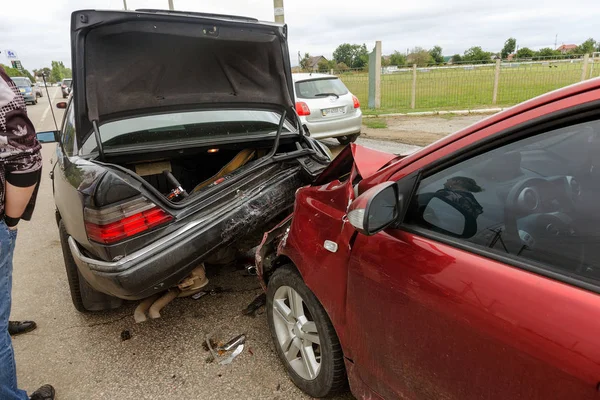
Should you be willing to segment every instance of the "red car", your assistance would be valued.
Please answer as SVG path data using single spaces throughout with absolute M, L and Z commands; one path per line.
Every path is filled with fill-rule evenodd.
M 353 145 L 344 150 L 312 185 L 297 191 L 294 214 L 266 236 L 257 253 L 257 269 L 267 288 L 267 316 L 277 353 L 297 386 L 314 397 L 329 396 L 345 389 L 348 382 L 353 395 L 360 399 L 600 399 L 600 78 L 546 94 L 486 119 L 404 158 L 369 150 Z

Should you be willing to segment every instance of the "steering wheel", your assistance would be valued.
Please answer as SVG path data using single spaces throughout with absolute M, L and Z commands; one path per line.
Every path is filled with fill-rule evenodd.
M 583 268 L 585 258 L 583 245 L 577 238 L 577 232 L 574 227 L 572 217 L 561 208 L 568 207 L 574 199 L 567 185 L 554 199 L 543 198 L 551 186 L 556 184 L 556 178 L 549 179 L 539 178 L 527 178 L 516 183 L 509 192 L 506 202 L 504 216 L 505 222 L 506 244 L 512 254 L 520 255 L 524 250 L 532 250 L 533 259 L 553 263 L 558 255 L 578 253 L 576 271 L 580 272 Z M 550 200 L 555 200 L 562 205 L 560 209 L 547 210 L 545 204 Z M 565 184 L 569 184 L 569 177 L 562 177 L 558 179 L 565 179 Z

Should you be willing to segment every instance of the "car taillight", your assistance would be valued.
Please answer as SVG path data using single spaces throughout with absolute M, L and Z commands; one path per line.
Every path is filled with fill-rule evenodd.
M 310 110 L 308 106 L 305 102 L 296 102 L 296 110 L 299 116 L 307 116 L 311 114 Z
M 118 205 L 97 209 L 85 208 L 84 215 L 86 231 L 90 240 L 106 244 L 111 244 L 117 242 L 171 221 L 173 217 L 162 209 L 142 196 L 135 199 Z
M 360 107 L 360 103 L 358 98 L 357 97 L 353 95 L 352 97 L 353 99 L 353 105 L 355 109 L 356 109 Z

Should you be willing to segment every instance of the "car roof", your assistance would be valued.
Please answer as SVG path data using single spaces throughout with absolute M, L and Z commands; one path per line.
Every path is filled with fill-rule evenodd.
M 318 79 L 338 79 L 337 76 L 325 74 L 315 73 L 293 73 L 292 76 L 294 82 L 295 82 Z

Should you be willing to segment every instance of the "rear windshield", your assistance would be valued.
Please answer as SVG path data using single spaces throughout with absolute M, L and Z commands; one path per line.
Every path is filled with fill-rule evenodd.
M 31 86 L 31 83 L 29 79 L 27 78 L 26 78 L 15 77 L 11 78 L 17 87 L 27 87 Z
M 135 145 L 186 142 L 194 142 L 205 140 L 216 140 L 238 136 L 255 135 L 275 135 L 281 115 L 273 111 L 255 110 L 206 110 L 204 111 L 181 112 L 166 114 L 158 114 L 110 122 L 100 126 L 101 138 L 105 148 Z M 88 154 L 96 150 L 96 143 L 93 135 L 82 145 L 82 154 Z M 294 132 L 293 127 L 287 120 L 283 128 L 282 134 Z
M 327 78 L 325 79 L 317 79 L 297 82 L 295 83 L 296 95 L 299 98 L 315 98 L 326 97 L 331 95 L 335 95 L 339 96 L 347 94 L 348 90 L 344 84 L 337 78 Z
M 68 86 L 70 86 L 72 82 L 72 79 L 64 79 L 63 81 L 63 85 L 64 84 Z

